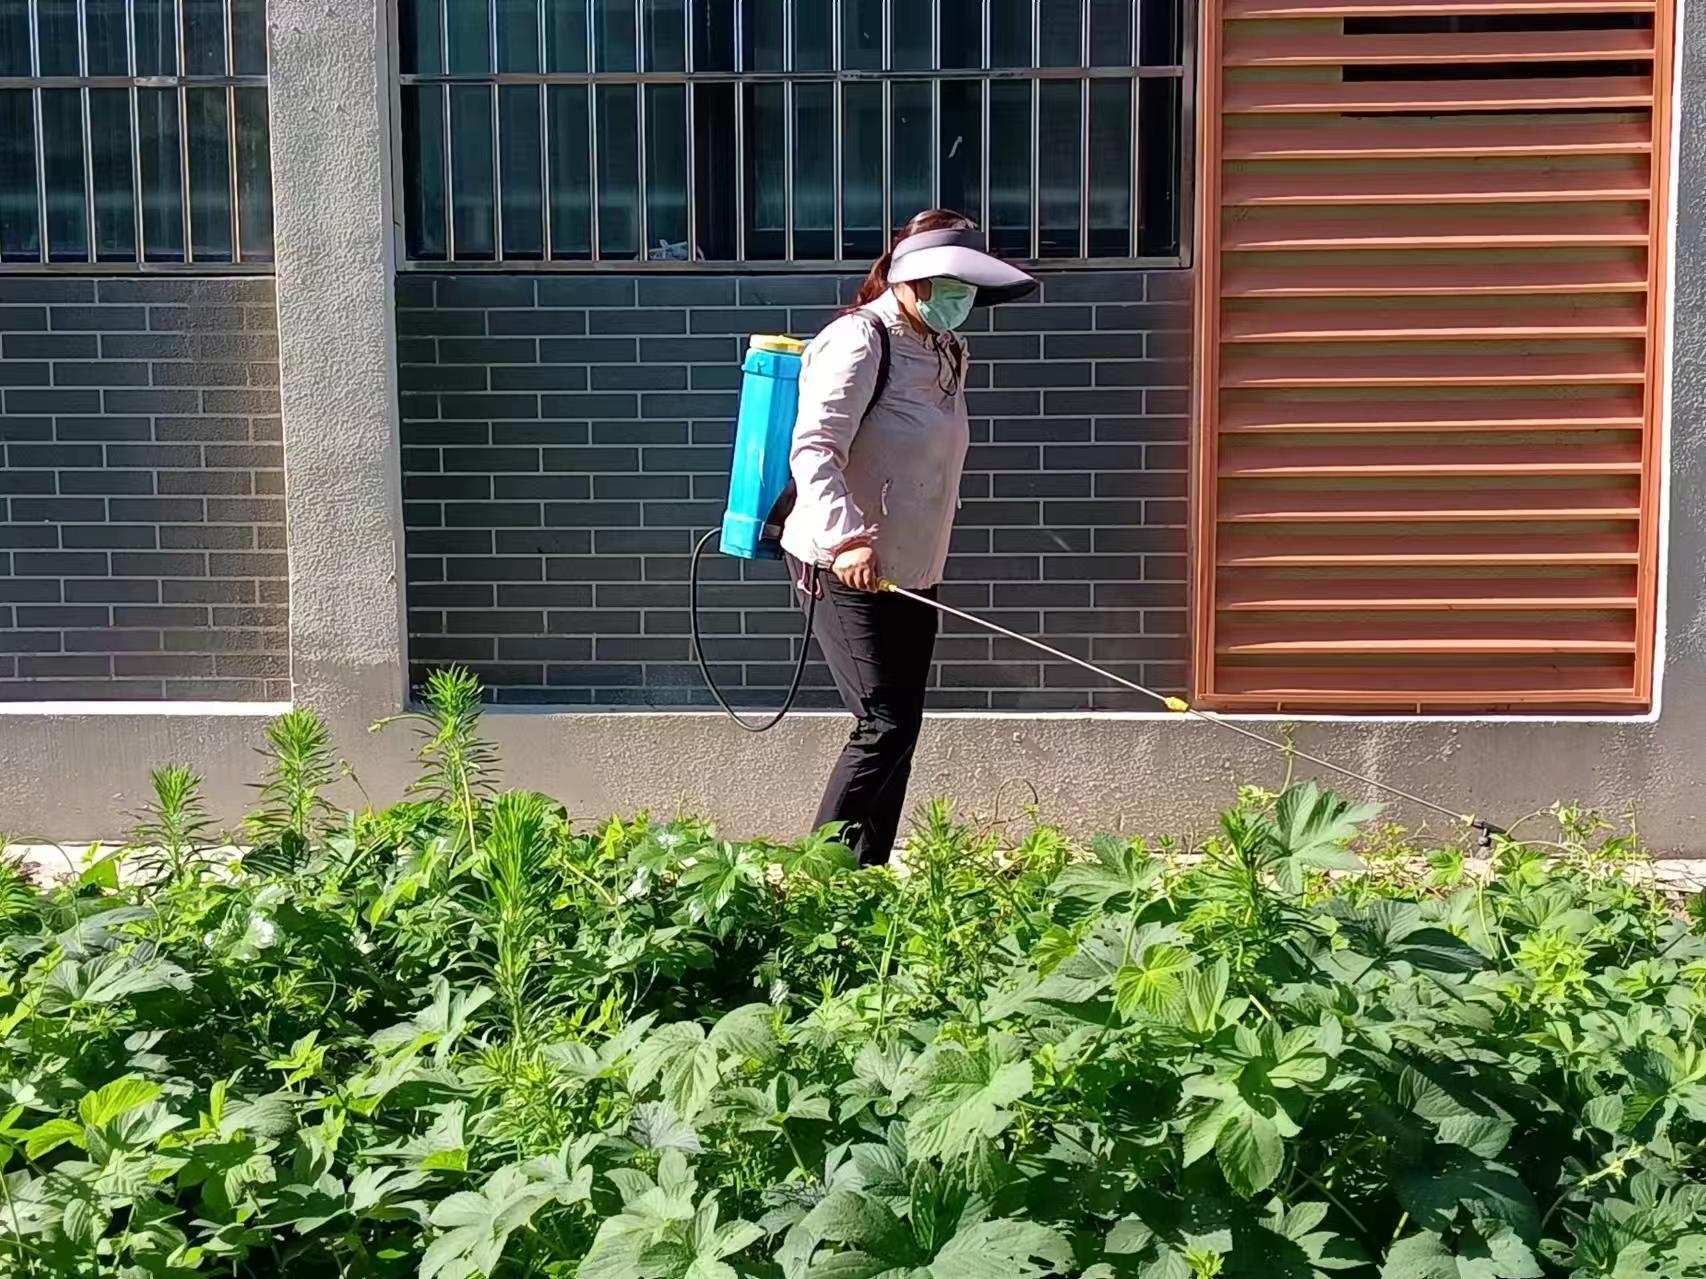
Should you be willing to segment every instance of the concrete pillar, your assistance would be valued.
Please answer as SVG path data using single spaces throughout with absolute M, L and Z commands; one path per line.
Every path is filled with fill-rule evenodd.
M 391 101 L 389 5 L 380 0 L 271 0 L 268 10 L 281 385 L 289 558 L 293 700 L 316 708 L 332 722 L 347 751 L 367 722 L 400 709 L 406 694 L 403 539 L 394 324 L 394 244 L 391 187 Z

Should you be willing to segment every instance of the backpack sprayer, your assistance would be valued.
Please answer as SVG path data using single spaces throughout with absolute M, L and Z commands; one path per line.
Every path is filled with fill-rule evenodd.
M 808 658 L 817 592 L 807 592 L 804 631 L 795 668 L 783 704 L 765 720 L 751 722 L 735 710 L 715 682 L 704 654 L 699 619 L 699 578 L 702 559 L 711 542 L 720 537 L 721 553 L 745 560 L 781 560 L 781 529 L 792 507 L 794 494 L 789 468 L 804 343 L 787 336 L 753 336 L 745 360 L 727 505 L 722 526 L 703 535 L 692 553 L 689 576 L 689 620 L 694 656 L 716 702 L 738 726 L 751 733 L 769 732 L 787 716 L 798 696 Z M 1168 710 L 1198 720 L 1467 825 L 1478 832 L 1482 849 L 1509 832 L 1471 814 L 1467 815 L 1255 731 L 1219 715 L 1193 707 L 1182 698 L 1160 692 L 1005 627 L 885 581 L 878 588 L 1027 646 L 1151 699 Z M 879 323 L 881 362 L 872 402 L 874 406 L 886 387 L 890 361 L 888 330 Z

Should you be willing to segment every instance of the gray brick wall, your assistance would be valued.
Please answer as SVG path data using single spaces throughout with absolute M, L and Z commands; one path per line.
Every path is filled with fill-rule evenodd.
M 405 275 L 398 285 L 411 660 L 415 675 L 455 660 L 474 668 L 499 702 L 666 707 L 708 703 L 688 642 L 685 576 L 695 536 L 721 522 L 744 338 L 754 332 L 815 333 L 856 288 L 856 280 L 824 276 L 519 276 Z M 1037 300 L 973 316 L 972 440 L 945 599 L 1169 692 L 1185 686 L 1185 534 L 1189 281 L 1187 272 L 1050 273 Z M 709 557 L 702 596 L 719 680 L 761 705 L 785 689 L 801 623 L 780 565 Z M 932 704 L 942 709 L 1152 708 L 1152 704 L 1011 642 L 956 624 L 940 640 Z M 836 704 L 826 670 L 813 664 L 802 705 Z
M 272 281 L 259 278 L 91 278 L 0 275 L 0 700 L 288 698 L 287 595 L 275 308 Z

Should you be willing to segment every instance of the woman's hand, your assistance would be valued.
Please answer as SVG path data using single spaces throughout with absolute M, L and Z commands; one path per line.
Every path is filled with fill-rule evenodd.
M 851 589 L 868 592 L 878 591 L 881 580 L 881 572 L 876 552 L 870 546 L 859 546 L 843 551 L 833 562 L 832 571 L 841 583 Z

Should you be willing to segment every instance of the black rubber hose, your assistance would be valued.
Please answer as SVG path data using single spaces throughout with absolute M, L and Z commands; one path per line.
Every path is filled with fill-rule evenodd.
M 749 721 L 733 708 L 713 679 L 709 665 L 704 655 L 699 620 L 699 579 L 701 562 L 706 549 L 720 534 L 720 530 L 711 530 L 699 540 L 691 556 L 689 579 L 689 618 L 693 653 L 710 692 L 723 711 L 743 730 L 756 734 L 767 732 L 777 726 L 791 710 L 799 692 L 808 658 L 817 598 L 816 590 L 809 594 L 805 615 L 805 626 L 798 659 L 791 683 L 782 706 L 768 719 L 761 722 Z

